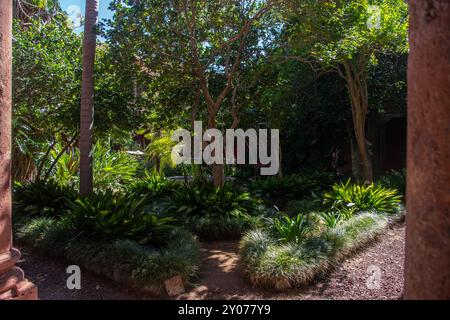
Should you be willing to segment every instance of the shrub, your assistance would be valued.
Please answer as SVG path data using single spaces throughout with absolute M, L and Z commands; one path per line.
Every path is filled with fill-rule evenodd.
M 122 187 L 122 185 L 132 182 L 135 178 L 139 163 L 134 157 L 125 152 L 112 150 L 108 147 L 100 143 L 96 143 L 93 148 L 93 159 L 94 184 L 97 189 L 118 189 Z
M 72 187 L 67 186 L 63 186 L 52 180 L 45 181 L 37 180 L 33 182 L 19 183 L 15 183 L 14 188 L 14 193 L 13 197 L 15 210 L 25 215 L 38 216 L 54 216 L 66 214 L 70 201 L 74 201 L 78 195 Z
M 153 199 L 160 198 L 171 195 L 174 189 L 174 182 L 169 180 L 165 178 L 163 174 L 158 172 L 156 169 L 151 171 L 145 171 L 143 177 L 131 183 L 127 188 L 130 194 L 135 196 L 144 195 L 149 199 Z
M 231 184 L 227 183 L 223 188 L 215 188 L 212 183 L 206 183 L 202 184 L 194 183 L 186 183 L 176 190 L 172 200 L 172 210 L 188 218 L 192 216 L 210 217 L 214 216 L 219 217 L 241 214 L 255 215 L 261 209 L 262 201 L 248 193 L 240 190 Z
M 324 204 L 328 210 L 338 210 L 347 217 L 358 211 L 367 211 L 372 210 L 380 212 L 393 213 L 399 210 L 401 199 L 396 190 L 386 188 L 382 186 L 373 184 L 367 185 L 356 185 L 349 180 L 345 183 L 341 183 L 333 185 L 332 190 L 324 195 Z
M 316 212 L 320 212 L 323 208 L 323 199 L 317 195 L 315 194 L 305 199 L 299 200 L 293 200 L 288 202 L 286 210 L 289 213 L 293 214 L 297 212 L 305 213 Z
M 128 239 L 133 240 L 141 244 L 152 244 L 158 246 L 163 245 L 168 241 L 167 236 L 174 227 L 174 219 L 167 217 L 161 217 L 148 211 L 145 206 L 146 202 L 146 197 L 135 198 L 121 194 L 114 194 L 111 190 L 103 192 L 98 192 L 88 196 L 81 198 L 70 204 L 70 217 L 76 229 L 90 237 L 97 237 L 107 239 Z
M 203 238 L 234 238 L 240 236 L 243 231 L 252 226 L 257 219 L 253 218 L 266 212 L 261 200 L 260 200 L 230 184 L 226 184 L 223 188 L 215 188 L 211 183 L 203 181 L 196 181 L 189 183 L 185 183 L 175 190 L 174 195 L 170 198 L 169 212 L 188 226 L 188 228 Z
M 330 174 L 324 173 L 314 173 L 309 175 L 299 175 L 275 176 L 256 180 L 249 185 L 249 190 L 254 194 L 262 198 L 267 199 L 272 203 L 275 202 L 275 204 L 281 205 L 290 200 L 297 200 L 305 197 L 309 197 L 313 194 L 318 194 L 332 183 L 334 177 Z
M 80 156 L 77 148 L 71 147 L 65 148 L 63 151 L 63 145 L 59 143 L 54 146 L 54 147 L 49 154 L 49 162 L 44 165 L 44 171 L 46 174 L 50 174 L 50 177 L 61 185 L 69 185 L 76 188 L 79 182 L 78 177 L 79 162 Z M 52 170 L 49 166 L 53 165 Z M 40 160 L 43 161 L 44 159 Z
M 146 159 L 149 163 L 149 164 L 154 166 L 158 171 L 162 172 L 166 168 L 174 168 L 175 164 L 172 160 L 172 149 L 177 143 L 171 139 L 173 132 L 162 130 L 163 131 L 149 132 L 145 133 L 147 129 L 141 129 L 140 132 L 143 132 L 145 139 L 152 141 L 148 145 L 145 150 Z
M 378 183 L 378 184 L 387 188 L 396 189 L 401 195 L 405 195 L 406 193 L 406 169 L 401 169 L 403 170 L 392 170 L 383 176 L 379 178 Z
M 125 152 L 112 150 L 104 144 L 97 142 L 93 148 L 93 176 L 94 186 L 96 190 L 117 189 L 121 189 L 123 185 L 131 182 L 135 179 L 136 173 L 139 167 L 139 162 L 132 156 Z M 78 149 L 73 149 L 63 154 L 58 161 L 52 173 L 53 178 L 63 184 L 77 186 L 79 183 L 78 171 L 80 158 Z
M 264 198 L 275 199 L 285 198 L 288 199 L 294 199 L 302 196 L 309 195 L 311 191 L 318 190 L 315 182 L 307 177 L 303 177 L 299 175 L 289 175 L 287 176 L 274 176 L 256 180 L 250 184 L 249 188 L 254 194 Z
M 164 281 L 179 274 L 185 282 L 196 274 L 199 264 L 199 248 L 198 243 L 191 233 L 178 228 L 169 231 L 169 241 L 163 249 L 138 244 L 130 240 L 119 239 L 108 241 L 98 240 L 94 241 L 85 235 L 81 235 L 74 230 L 71 223 L 63 219 L 58 220 L 51 218 L 38 218 L 29 220 L 18 232 L 18 238 L 19 242 L 29 245 L 39 251 L 55 257 L 64 258 L 71 263 L 78 265 L 123 284 L 145 292 L 160 294 L 164 293 Z

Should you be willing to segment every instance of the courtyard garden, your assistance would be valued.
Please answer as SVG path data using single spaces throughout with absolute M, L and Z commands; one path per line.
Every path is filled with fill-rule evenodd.
M 94 165 L 94 181 L 102 181 L 90 195 L 79 197 L 76 186 L 77 175 L 67 172 L 66 162 L 60 161 L 54 166 L 54 174 L 44 181 L 38 180 L 14 184 L 15 227 L 17 243 L 45 256 L 74 264 L 140 292 L 158 296 L 166 296 L 165 280 L 180 276 L 186 286 L 195 283 L 202 265 L 201 248 L 217 242 L 220 250 L 222 244 L 238 243 L 242 276 L 253 286 L 276 291 L 286 291 L 307 286 L 334 269 L 336 265 L 374 242 L 394 225 L 402 220 L 404 214 L 403 195 L 398 191 L 402 185 L 392 185 L 393 177 L 399 176 L 398 172 L 390 173 L 375 183 L 363 184 L 348 179 L 339 181 L 329 173 L 312 173 L 308 175 L 293 175 L 245 180 L 236 179 L 217 189 L 200 168 L 194 169 L 193 175 L 177 181 L 153 169 L 143 168 L 144 164 L 126 153 L 95 148 L 94 159 L 102 159 L 108 166 Z M 396 179 L 396 183 L 404 184 L 404 175 L 402 180 Z
M 0 15 L 0 104 L 0 210 L 0 299 L 28 297 L 50 299 L 397 299 L 415 291 L 403 292 L 405 270 L 419 264 L 405 263 L 405 223 L 412 213 L 417 217 L 416 200 L 430 199 L 421 210 L 434 210 L 438 197 L 428 195 L 428 186 L 440 194 L 448 185 L 416 182 L 440 175 L 422 173 L 418 170 L 446 162 L 437 158 L 421 162 L 432 153 L 418 149 L 410 139 L 411 123 L 426 115 L 411 117 L 407 99 L 407 72 L 412 74 L 408 31 L 411 12 L 404 0 L 311 1 L 307 0 L 167 0 L 1 0 Z M 436 227 L 422 237 L 408 236 L 425 255 L 421 242 L 445 229 Z M 420 145 L 444 153 L 438 142 L 424 144 L 422 133 L 413 135 Z M 408 223 L 432 224 L 422 215 Z M 82 285 L 69 271 L 81 269 Z M 406 243 L 406 250 L 417 250 Z M 435 121 L 445 122 L 445 115 Z

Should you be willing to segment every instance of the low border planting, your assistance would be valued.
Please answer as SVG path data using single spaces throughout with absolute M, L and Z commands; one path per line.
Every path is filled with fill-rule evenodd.
M 247 232 L 240 242 L 240 253 L 243 272 L 248 280 L 255 286 L 270 288 L 278 290 L 284 290 L 309 284 L 319 275 L 322 275 L 329 271 L 338 263 L 356 251 L 362 248 L 387 231 L 390 225 L 400 218 L 402 214 L 389 215 L 384 213 L 372 212 L 362 212 L 330 228 L 322 227 L 322 231 L 313 233 L 307 236 L 301 241 L 297 242 L 289 241 L 281 241 L 267 229 L 258 229 Z
M 174 276 L 180 275 L 185 283 L 196 274 L 200 262 L 198 240 L 189 232 L 179 228 L 172 230 L 171 239 L 165 247 L 161 249 L 145 246 L 129 240 L 95 241 L 75 232 L 65 219 L 58 219 L 42 217 L 28 220 L 18 230 L 18 241 L 45 254 L 65 259 L 71 263 L 73 263 L 125 285 L 143 292 L 160 295 L 164 293 L 164 281 Z

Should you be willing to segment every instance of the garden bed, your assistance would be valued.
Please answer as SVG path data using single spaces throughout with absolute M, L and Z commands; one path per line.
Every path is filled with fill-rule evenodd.
M 164 281 L 177 275 L 181 276 L 185 283 L 196 274 L 199 264 L 199 246 L 195 237 L 189 232 L 182 229 L 172 230 L 171 239 L 164 248 L 157 248 L 146 246 L 130 240 L 121 240 L 117 239 L 109 242 L 90 239 L 74 232 L 64 220 L 58 220 L 50 218 L 34 218 L 26 221 L 21 227 L 18 233 L 18 241 L 47 255 L 64 259 L 71 263 L 75 264 L 137 290 L 143 292 L 159 295 L 164 294 Z
M 338 263 L 356 251 L 364 247 L 386 232 L 392 223 L 402 218 L 403 213 L 389 214 L 375 212 L 366 212 L 357 214 L 350 218 L 331 228 L 324 228 L 319 232 L 315 232 L 298 242 L 287 241 L 281 241 L 267 229 L 258 229 L 247 232 L 240 243 L 240 253 L 243 272 L 249 281 L 256 286 L 275 289 L 280 291 L 310 284 L 317 276 L 322 275 L 331 270 Z
M 164 294 L 164 281 L 179 275 L 185 283 L 196 274 L 199 266 L 199 247 L 196 236 L 203 240 L 219 240 L 243 238 L 240 243 L 242 270 L 252 284 L 281 290 L 308 284 L 318 275 L 327 272 L 338 262 L 386 231 L 390 223 L 401 214 L 401 197 L 396 190 L 387 188 L 380 184 L 360 185 L 349 181 L 334 184 L 324 193 L 326 183 L 318 183 L 319 187 L 311 189 L 313 179 L 294 177 L 272 178 L 266 183 L 260 180 L 249 190 L 229 182 L 219 189 L 201 177 L 188 183 L 174 184 L 155 171 L 146 172 L 141 177 L 123 186 L 121 190 L 97 190 L 88 196 L 79 196 L 72 186 L 52 180 L 15 184 L 14 195 L 15 215 L 19 241 L 46 254 L 58 257 L 140 291 L 159 295 Z M 261 195 L 274 199 L 292 189 L 295 184 L 297 192 L 281 198 L 287 203 L 287 212 L 269 208 Z

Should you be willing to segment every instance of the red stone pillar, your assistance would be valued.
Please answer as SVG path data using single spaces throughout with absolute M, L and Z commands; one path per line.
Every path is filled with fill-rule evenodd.
M 450 0 L 410 0 L 410 51 L 408 71 L 408 128 L 407 217 L 405 279 L 404 298 L 409 299 L 450 299 Z
M 12 0 L 1 0 L 0 3 L 0 300 L 5 299 L 37 299 L 37 288 L 25 279 L 23 271 L 15 265 L 20 256 L 20 252 L 16 249 L 12 247 L 12 226 L 11 217 L 12 211 L 11 188 L 11 139 L 12 89 L 11 85 L 12 55 Z

